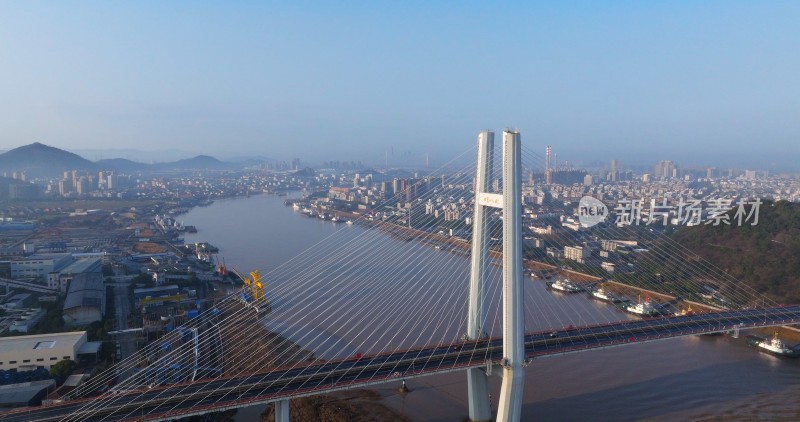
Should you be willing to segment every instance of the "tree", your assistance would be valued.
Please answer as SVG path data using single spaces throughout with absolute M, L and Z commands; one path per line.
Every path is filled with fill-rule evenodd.
M 65 359 L 58 362 L 50 367 L 50 375 L 56 378 L 64 379 L 70 375 L 77 365 L 74 361 Z
M 148 287 L 152 287 L 154 286 L 154 282 L 151 274 L 141 274 L 132 279 L 132 285 L 143 285 Z

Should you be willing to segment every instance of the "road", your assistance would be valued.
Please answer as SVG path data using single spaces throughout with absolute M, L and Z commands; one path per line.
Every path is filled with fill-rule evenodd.
M 129 329 L 128 318 L 131 314 L 128 285 L 117 283 L 114 286 L 114 303 L 116 315 L 116 329 L 120 331 Z M 136 351 L 136 333 L 122 333 L 116 335 L 117 345 L 118 360 L 123 360 L 133 355 Z M 119 374 L 118 383 L 130 376 L 130 371 Z
M 502 337 L 414 349 L 278 370 L 265 373 L 203 380 L 192 383 L 165 386 L 103 396 L 101 402 L 84 399 L 46 407 L 17 409 L 2 416 L 4 421 L 56 421 L 71 416 L 78 420 L 162 420 L 274 401 L 281 398 L 299 397 L 394 380 L 399 377 L 408 378 L 486 365 L 488 360 L 497 365 L 502 359 Z M 552 332 L 529 333 L 525 339 L 526 357 L 531 358 L 557 355 L 697 334 L 733 330 L 736 326 L 747 328 L 781 325 L 800 322 L 800 306 L 754 310 L 731 311 L 676 317 L 660 318 L 564 329 Z

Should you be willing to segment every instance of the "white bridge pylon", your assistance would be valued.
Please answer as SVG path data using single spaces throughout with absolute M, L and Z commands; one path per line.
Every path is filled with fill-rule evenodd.
M 467 330 L 466 338 L 478 339 L 486 336 L 483 325 L 487 311 L 486 296 L 486 276 L 489 263 L 489 242 L 487 208 L 498 208 L 503 210 L 503 339 L 502 384 L 496 421 L 510 422 L 520 420 L 524 379 L 524 333 L 521 216 L 521 138 L 518 131 L 507 129 L 503 131 L 502 173 L 503 183 L 503 195 L 489 192 L 493 167 L 494 132 L 485 130 L 478 135 L 478 154 L 475 191 L 475 203 L 472 242 L 471 271 L 469 293 Z M 468 369 L 469 419 L 474 422 L 490 421 L 492 417 L 488 393 L 487 373 L 483 368 Z

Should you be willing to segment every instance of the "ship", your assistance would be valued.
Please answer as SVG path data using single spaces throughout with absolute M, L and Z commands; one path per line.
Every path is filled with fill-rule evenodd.
M 639 297 L 639 301 L 634 304 L 629 304 L 622 309 L 627 310 L 625 311 L 641 316 L 650 317 L 662 314 L 659 308 L 649 297 L 645 297 L 645 301 L 641 301 L 641 297 Z
M 626 302 L 629 301 L 628 299 L 620 296 L 608 291 L 601 287 L 589 290 L 589 295 L 593 298 L 603 301 L 614 303 Z
M 790 347 L 781 340 L 778 336 L 778 332 L 776 331 L 771 339 L 767 339 L 749 334 L 746 339 L 748 344 L 768 353 L 780 356 L 794 358 L 800 357 L 800 346 Z
M 562 279 L 558 279 L 553 282 L 546 282 L 547 288 L 565 293 L 578 293 L 586 290 L 582 287 L 577 285 L 570 280 L 566 278 Z

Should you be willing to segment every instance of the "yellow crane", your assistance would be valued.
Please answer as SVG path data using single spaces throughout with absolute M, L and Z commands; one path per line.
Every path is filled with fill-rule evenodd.
M 252 296 L 255 302 L 264 297 L 263 285 L 261 281 L 261 275 L 259 270 L 255 270 L 250 273 L 251 278 L 248 280 L 252 286 Z
M 261 275 L 259 270 L 255 270 L 250 272 L 250 277 L 242 277 L 239 273 L 234 270 L 237 275 L 243 281 L 244 287 L 243 289 L 245 294 L 249 293 L 249 295 L 254 302 L 258 301 L 264 297 L 264 293 L 263 284 L 261 281 Z

